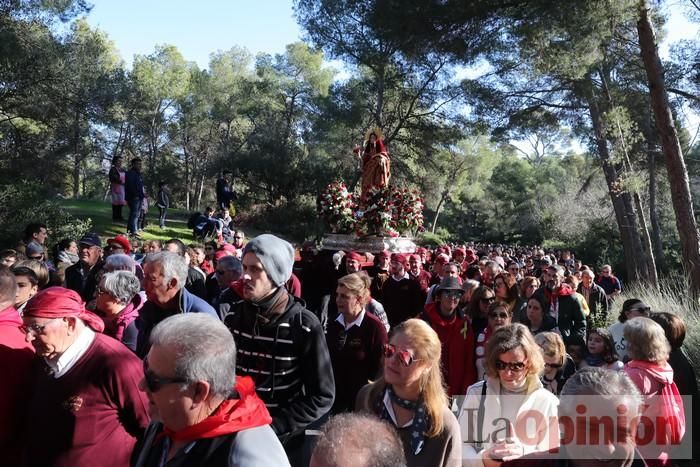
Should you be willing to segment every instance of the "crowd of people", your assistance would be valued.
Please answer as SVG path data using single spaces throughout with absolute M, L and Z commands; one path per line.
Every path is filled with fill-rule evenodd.
M 29 225 L 17 248 L 0 251 L 0 442 L 2 466 L 286 466 L 412 466 L 587 465 L 669 465 L 685 455 L 678 448 L 692 437 L 692 411 L 687 401 L 699 391 L 693 366 L 682 348 L 686 327 L 679 315 L 652 309 L 637 298 L 620 301 L 622 285 L 609 265 L 584 265 L 569 251 L 471 244 L 418 249 L 413 254 L 324 251 L 307 242 L 299 249 L 269 233 L 247 240 L 242 231 L 201 244 L 186 245 L 178 239 L 142 242 L 121 235 L 103 241 L 96 233 L 59 241 L 47 254 L 47 227 L 41 223 Z M 601 448 L 593 443 L 565 443 L 591 427 L 584 423 L 559 423 L 581 414 L 581 401 L 591 396 L 590 410 L 625 406 L 661 421 L 668 436 L 653 443 L 640 443 L 635 424 L 625 419 L 617 429 L 622 434 Z M 620 308 L 617 323 L 608 324 L 610 313 Z

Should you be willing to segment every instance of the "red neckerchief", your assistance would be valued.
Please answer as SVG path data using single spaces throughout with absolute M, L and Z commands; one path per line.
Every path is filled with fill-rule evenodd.
M 232 399 L 224 401 L 210 416 L 198 423 L 178 431 L 174 431 L 164 427 L 163 431 L 159 436 L 167 436 L 172 442 L 188 442 L 200 439 L 213 438 L 260 426 L 268 425 L 273 421 L 261 399 L 256 394 L 253 379 L 246 377 L 237 377 L 235 387 L 240 399 Z

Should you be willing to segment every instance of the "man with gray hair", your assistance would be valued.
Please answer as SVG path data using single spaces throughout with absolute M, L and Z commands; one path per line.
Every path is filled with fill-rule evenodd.
M 188 266 L 184 258 L 175 253 L 164 251 L 148 256 L 144 271 L 145 275 L 144 284 L 147 300 L 140 313 L 137 323 L 139 331 L 137 350 L 137 355 L 144 357 L 148 351 L 150 334 L 155 325 L 169 316 L 182 313 L 206 313 L 218 318 L 214 309 L 205 301 L 189 292 L 184 286 L 187 280 Z
M 643 402 L 637 387 L 625 373 L 612 371 L 598 367 L 587 367 L 572 375 L 565 384 L 560 395 L 559 416 L 557 421 L 562 429 L 560 446 L 549 451 L 534 453 L 502 463 L 502 467 L 637 467 L 646 466 L 636 447 L 636 434 L 638 418 Z
M 256 393 L 253 381 L 248 377 L 236 377 L 236 348 L 231 332 L 217 319 L 201 313 L 174 315 L 160 322 L 151 333 L 150 340 L 151 347 L 144 361 L 144 375 L 138 387 L 147 394 L 152 422 L 147 429 L 145 435 L 134 451 L 134 467 L 161 467 L 165 458 L 169 467 L 204 465 L 211 467 L 248 466 L 288 466 L 289 462 L 279 441 L 270 426 L 272 420 L 267 409 Z
M 295 252 L 289 243 L 273 235 L 265 234 L 248 241 L 243 254 L 244 278 L 232 287 L 244 299 L 233 306 L 232 312 L 226 316 L 225 323 L 237 341 L 238 373 L 251 376 L 255 380 L 257 392 L 266 404 L 273 418 L 272 427 L 284 445 L 293 465 L 301 465 L 305 429 L 329 412 L 334 400 L 335 386 L 330 359 L 323 330 L 317 317 L 285 289 L 285 284 L 291 275 Z
M 604 289 L 594 282 L 594 272 L 588 268 L 581 270 L 581 281 L 576 291 L 584 297 L 588 305 L 590 312 L 587 318 L 587 328 L 591 329 L 607 323 L 607 318 L 610 305 L 609 301 Z
M 311 458 L 310 467 L 348 467 L 352 466 L 373 467 L 406 467 L 406 461 L 402 443 L 393 427 L 376 417 L 365 414 L 348 413 L 334 416 L 322 429 Z

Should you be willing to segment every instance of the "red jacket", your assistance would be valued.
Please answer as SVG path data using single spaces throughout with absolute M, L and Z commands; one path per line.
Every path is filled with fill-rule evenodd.
M 20 437 L 22 430 L 22 422 L 26 417 L 29 389 L 29 381 L 34 353 L 33 347 L 26 342 L 25 335 L 18 329 L 22 322 L 19 314 L 15 308 L 11 306 L 0 311 L 0 382 L 0 436 L 0 451 L 2 459 L 0 465 L 20 465 L 19 458 L 21 450 Z
M 429 323 L 438 336 L 442 344 L 442 350 L 441 363 L 444 377 L 450 396 L 466 394 L 467 387 L 475 383 L 477 377 L 474 358 L 475 340 L 474 333 L 468 318 L 457 313 L 450 319 L 444 318 L 438 313 L 438 303 L 430 303 L 425 305 L 425 310 L 422 315 L 423 319 Z

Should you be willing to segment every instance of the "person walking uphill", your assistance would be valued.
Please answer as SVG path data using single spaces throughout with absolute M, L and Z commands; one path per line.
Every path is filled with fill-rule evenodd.
M 291 276 L 294 258 L 294 248 L 287 242 L 273 235 L 263 234 L 249 241 L 243 252 L 243 279 L 232 285 L 244 300 L 232 306 L 232 311 L 225 319 L 225 323 L 233 335 L 237 345 L 237 374 L 252 377 L 259 395 L 270 411 L 273 429 L 284 445 L 292 465 L 301 465 L 305 429 L 328 412 L 334 402 L 335 386 L 330 359 L 322 327 L 317 317 L 287 291 L 284 285 Z

